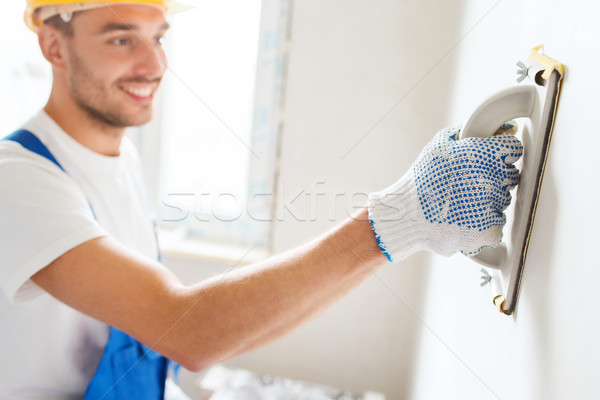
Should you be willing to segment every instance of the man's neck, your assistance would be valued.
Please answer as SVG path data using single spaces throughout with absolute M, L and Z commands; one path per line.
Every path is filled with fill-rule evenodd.
M 80 144 L 97 153 L 108 156 L 118 156 L 120 153 L 120 145 L 126 128 L 118 127 L 112 127 L 105 125 L 93 120 L 87 113 L 76 106 L 66 99 L 62 101 L 55 96 L 51 95 L 49 100 L 44 109 L 47 114 L 70 136 Z

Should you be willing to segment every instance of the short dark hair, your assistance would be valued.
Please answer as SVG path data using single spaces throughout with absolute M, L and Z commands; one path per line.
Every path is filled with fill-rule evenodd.
M 58 14 L 43 21 L 45 25 L 49 25 L 55 28 L 65 35 L 65 36 L 72 37 L 74 33 L 72 23 L 73 18 L 78 14 L 74 12 L 69 22 L 65 22 L 59 14 Z

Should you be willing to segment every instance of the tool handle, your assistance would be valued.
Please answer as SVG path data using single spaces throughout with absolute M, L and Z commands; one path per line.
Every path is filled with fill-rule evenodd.
M 533 85 L 519 85 L 504 89 L 485 99 L 467 119 L 464 124 L 459 137 L 462 139 L 468 137 L 487 137 L 491 136 L 506 122 L 512 119 L 522 117 L 530 117 L 534 108 L 535 100 L 537 96 L 537 88 Z
M 507 88 L 500 91 L 485 99 L 477 108 L 466 120 L 458 138 L 463 139 L 469 137 L 487 137 L 491 136 L 506 122 L 514 118 L 527 117 L 531 117 L 537 96 L 537 88 L 533 85 L 520 85 Z M 488 248 L 475 255 L 470 258 L 487 267 L 495 269 L 501 269 L 505 263 L 507 256 L 507 249 L 504 242 L 494 248 Z

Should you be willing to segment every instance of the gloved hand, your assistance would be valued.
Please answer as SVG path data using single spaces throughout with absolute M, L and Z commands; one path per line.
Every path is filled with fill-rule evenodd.
M 486 247 L 493 247 L 500 243 L 506 218 L 503 212 L 511 202 L 510 190 L 518 184 L 519 172 L 513 164 L 522 156 L 523 146 L 519 140 L 509 132 L 490 137 L 458 139 L 460 127 L 442 129 L 423 150 L 412 166 L 400 180 L 382 191 L 370 194 L 368 204 L 369 218 L 380 248 L 390 261 L 400 261 L 418 250 L 427 249 L 446 257 L 459 251 L 467 255 L 474 255 Z M 513 125 L 504 124 L 504 131 L 515 132 Z

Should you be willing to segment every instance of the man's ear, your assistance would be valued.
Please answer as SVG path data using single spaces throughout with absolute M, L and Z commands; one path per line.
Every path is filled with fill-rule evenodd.
M 48 62 L 56 69 L 60 71 L 66 71 L 66 61 L 67 39 L 64 34 L 54 27 L 48 25 L 44 25 L 38 29 L 38 42 L 43 55 Z

